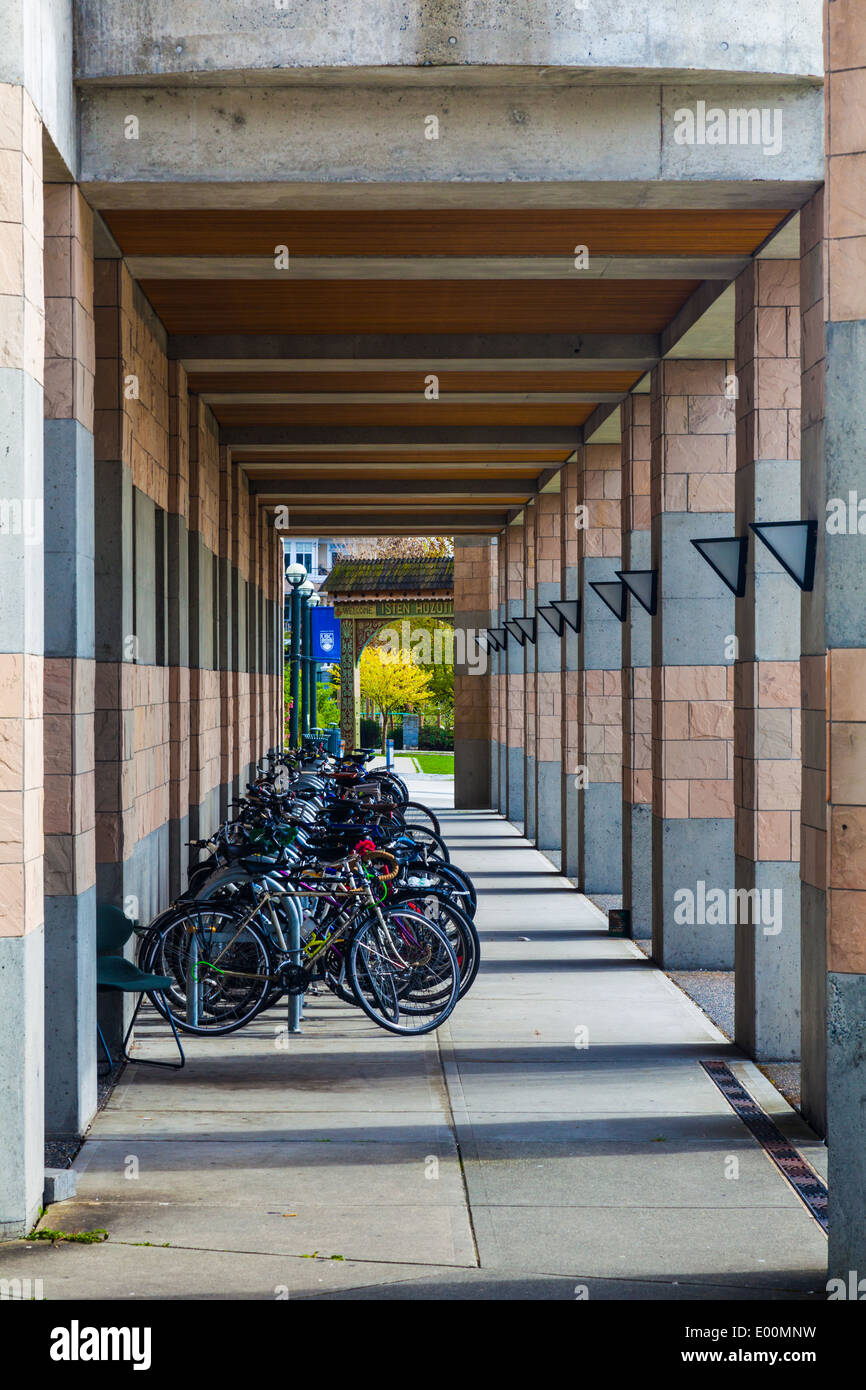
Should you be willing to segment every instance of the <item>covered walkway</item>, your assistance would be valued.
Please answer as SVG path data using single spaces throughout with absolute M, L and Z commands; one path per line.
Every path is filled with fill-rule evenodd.
M 231 1039 L 191 1040 L 189 1066 L 177 1075 L 129 1067 L 78 1158 L 78 1197 L 50 1209 L 42 1224 L 66 1230 L 106 1228 L 110 1239 L 99 1247 L 5 1247 L 2 1274 L 43 1278 L 46 1298 L 248 1298 L 741 1299 L 825 1297 L 826 1240 L 818 1225 L 702 1068 L 701 1060 L 724 1059 L 805 1157 L 820 1168 L 824 1148 L 755 1068 L 629 941 L 610 938 L 603 916 L 496 814 L 445 810 L 442 817 L 455 858 L 477 881 L 484 962 L 477 984 L 438 1035 L 411 1041 L 389 1037 L 328 994 L 308 1000 L 302 1037 L 282 1038 L 282 1009 Z M 139 1039 L 143 1051 L 170 1047 L 148 1025 Z
M 171 1085 L 133 1077 L 96 1122 L 82 1193 L 100 1177 L 99 1143 L 117 1125 L 106 1172 L 124 1195 L 107 1248 L 21 1256 L 107 1269 L 125 1238 L 181 1242 L 161 1224 L 192 1191 L 202 1219 L 186 1236 L 195 1249 L 318 1250 L 369 1259 L 400 1162 L 364 1178 L 311 1152 L 338 1192 L 309 1179 L 296 1200 L 339 1214 L 334 1228 L 261 1212 L 284 1233 L 227 1227 L 227 1191 L 250 1207 L 258 1183 L 218 1163 L 213 1184 L 147 1168 L 128 1181 L 118 1162 L 179 1098 L 212 1147 L 239 1131 L 277 1149 L 315 1139 L 304 1107 L 327 1096 L 311 1127 L 363 1099 L 367 1137 L 395 1130 L 431 1206 L 448 1184 L 422 1178 L 430 1131 L 406 1146 L 407 1113 L 459 1121 L 463 1094 L 483 1158 L 463 1157 L 483 1268 L 508 1255 L 520 1220 L 495 1216 L 532 1170 L 546 1199 L 561 1190 L 536 1162 L 560 1171 L 583 1246 L 558 1208 L 525 1223 L 521 1258 L 550 1274 L 560 1239 L 573 1269 L 656 1278 L 811 1279 L 822 1236 L 736 1122 L 702 1062 L 719 1041 L 630 945 L 601 937 L 602 921 L 566 885 L 621 911 L 663 971 L 734 975 L 734 1037 L 744 1064 L 799 1066 L 802 1119 L 829 1142 L 831 1207 L 825 1274 L 856 1290 L 866 1263 L 866 450 L 866 126 L 866 6 L 859 0 L 594 1 L 593 5 L 405 2 L 396 18 L 367 0 L 264 5 L 174 0 L 0 0 L 0 627 L 0 1241 L 30 1232 L 45 1195 L 44 1140 L 75 1144 L 97 1114 L 96 1021 L 115 1048 L 127 1021 L 116 999 L 96 997 L 97 910 L 109 906 L 147 924 L 184 889 L 191 842 L 211 836 L 283 732 L 283 537 L 453 537 L 455 806 L 468 863 L 487 832 L 512 837 L 475 865 L 487 886 L 488 972 L 456 1019 L 448 1086 L 405 1070 L 437 1054 L 387 1045 L 319 1000 L 299 1048 L 281 1052 L 271 1032 L 210 1052 Z M 400 1217 L 384 1259 L 466 1263 L 466 1207 L 458 1184 L 453 1248 Z M 488 1190 L 484 1147 L 500 1134 L 515 1148 Z M 185 1281 L 246 1278 L 197 1254 Z M 737 1179 L 715 1169 L 735 1136 L 745 1145 Z M 569 1157 L 525 1157 L 558 1134 L 568 1135 Z M 349 1249 L 359 1190 L 374 1215 Z M 621 1202 L 620 1244 L 598 1211 Z M 721 1225 L 730 1244 L 723 1271 L 713 1243 Z

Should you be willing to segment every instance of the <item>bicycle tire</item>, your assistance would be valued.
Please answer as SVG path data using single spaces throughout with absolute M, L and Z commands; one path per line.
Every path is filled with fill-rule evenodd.
M 158 994 L 148 992 L 148 999 L 164 1017 L 171 1017 L 179 1030 L 198 1036 L 223 1036 L 243 1028 L 267 1007 L 274 983 L 265 977 L 273 973 L 275 965 L 271 946 L 265 934 L 251 921 L 243 925 L 236 915 L 217 907 L 210 907 L 179 913 L 172 922 L 166 923 L 146 946 L 140 963 L 150 972 L 170 976 L 174 981 L 172 988 Z M 207 961 L 207 950 L 200 956 L 195 967 L 199 991 L 198 1022 L 191 1022 L 188 986 L 192 967 L 191 939 L 204 947 L 217 933 L 227 939 L 218 957 L 228 965 L 216 965 Z M 211 940 L 212 947 L 222 944 Z
M 409 800 L 400 808 L 404 825 L 408 827 L 413 825 L 432 828 L 436 835 L 441 837 L 441 825 L 434 812 L 421 803 Z
M 361 1008 L 373 1022 L 387 1031 L 404 1036 L 418 1036 L 435 1030 L 449 1017 L 459 998 L 460 974 L 458 961 L 446 934 L 430 920 L 414 912 L 385 909 L 383 913 L 384 927 L 375 913 L 368 914 L 353 933 L 348 956 L 349 977 Z M 434 993 L 426 1010 L 408 1009 L 400 1003 L 406 993 L 411 994 L 412 1005 L 418 1005 L 429 987 Z M 444 989 L 444 998 L 435 997 Z
M 481 954 L 480 938 L 473 922 L 454 902 L 434 889 L 425 891 L 408 889 L 402 891 L 391 900 L 391 906 L 410 905 L 445 931 L 457 956 L 461 977 L 459 997 L 463 998 L 474 982 L 480 968 Z M 435 908 L 430 907 L 435 902 Z

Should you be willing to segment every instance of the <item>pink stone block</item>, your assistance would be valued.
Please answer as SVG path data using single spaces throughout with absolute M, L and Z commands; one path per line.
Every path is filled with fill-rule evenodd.
M 730 779 L 694 779 L 689 782 L 689 815 L 693 818 L 733 818 L 733 785 Z

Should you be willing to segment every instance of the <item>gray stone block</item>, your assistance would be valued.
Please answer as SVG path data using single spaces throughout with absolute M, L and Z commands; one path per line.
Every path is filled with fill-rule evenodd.
M 46 1169 L 44 1173 L 43 1206 L 47 1207 L 53 1204 L 69 1200 L 76 1196 L 76 1172 L 71 1168 L 65 1169 Z
M 582 843 L 580 875 L 582 891 L 589 894 L 622 894 L 622 797 L 621 782 L 611 783 L 589 783 L 581 793 Z
M 846 1279 L 849 1271 L 857 1271 L 859 1277 L 866 1277 L 866 1149 L 863 1131 L 863 1099 L 866 1094 L 866 975 L 829 972 L 827 976 L 827 1109 L 829 1160 L 829 1188 L 832 1195 L 829 1234 L 829 1274 Z
M 692 969 L 731 970 L 734 964 L 734 926 L 729 919 L 720 924 L 705 920 L 707 914 L 701 905 L 703 895 L 719 889 L 727 896 L 734 885 L 733 820 L 725 818 L 689 819 L 663 819 L 653 815 L 653 956 L 666 969 L 687 970 Z M 676 895 L 687 892 L 693 895 L 694 911 L 690 913 L 687 900 Z M 676 920 L 675 913 L 683 917 L 694 916 L 693 922 Z

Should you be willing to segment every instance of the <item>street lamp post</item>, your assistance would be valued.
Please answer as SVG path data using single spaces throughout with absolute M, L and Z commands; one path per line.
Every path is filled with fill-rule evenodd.
M 295 748 L 299 747 L 298 729 L 301 637 L 301 599 L 300 588 L 307 576 L 305 567 L 296 562 L 286 567 L 285 576 L 291 588 L 291 635 L 290 658 L 290 697 L 291 701 L 290 722 L 290 747 Z
M 314 608 L 318 606 L 320 601 L 318 593 L 314 590 L 307 597 L 306 606 L 305 637 L 307 657 L 307 669 L 306 673 L 307 685 L 307 708 L 308 718 L 304 733 L 311 733 L 317 724 L 316 691 L 316 681 L 317 663 L 313 655 L 312 612 Z
M 299 631 L 300 651 L 299 655 L 300 711 L 299 736 L 298 746 L 302 745 L 304 737 L 309 734 L 310 724 L 308 671 L 310 651 L 310 618 L 308 610 L 309 597 L 315 591 L 312 582 L 308 577 L 299 585 L 298 592 L 300 604 L 299 611 Z

